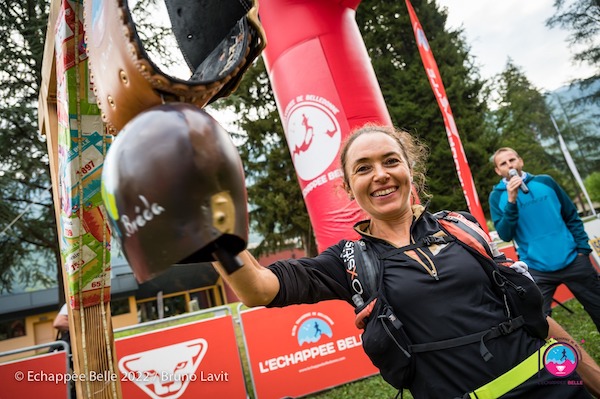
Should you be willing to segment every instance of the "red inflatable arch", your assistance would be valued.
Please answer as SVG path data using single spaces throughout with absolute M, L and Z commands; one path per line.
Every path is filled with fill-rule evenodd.
M 292 159 L 314 230 L 319 252 L 343 238 L 356 238 L 352 225 L 361 219 L 361 212 L 356 204 L 350 201 L 341 188 L 341 170 L 337 159 L 342 143 L 351 130 L 367 122 L 392 123 L 363 40 L 355 20 L 355 12 L 360 0 L 261 0 L 259 14 L 265 31 L 268 45 L 263 53 Z

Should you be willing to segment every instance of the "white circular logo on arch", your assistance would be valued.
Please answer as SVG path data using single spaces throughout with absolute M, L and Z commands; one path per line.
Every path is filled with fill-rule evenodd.
M 332 107 L 337 111 L 333 105 L 320 97 L 312 96 L 305 97 L 315 97 L 317 101 L 309 100 L 304 100 L 289 106 L 287 110 L 287 140 L 295 170 L 300 178 L 306 181 L 312 180 L 324 173 L 334 160 L 337 155 L 341 142 L 341 130 Z

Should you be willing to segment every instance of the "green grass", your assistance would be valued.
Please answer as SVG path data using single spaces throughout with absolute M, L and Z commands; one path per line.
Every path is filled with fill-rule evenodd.
M 330 390 L 316 394 L 306 396 L 305 398 L 316 399 L 342 399 L 357 398 L 380 399 L 395 398 L 398 392 L 399 391 L 388 384 L 378 375 L 372 377 L 346 384 L 340 386 Z M 413 399 L 412 395 L 408 391 L 404 391 L 403 399 Z
M 600 362 L 600 335 L 588 314 L 584 310 L 582 306 L 577 300 L 573 299 L 564 304 L 575 313 L 572 314 L 559 306 L 554 308 L 553 317 L 566 329 L 576 342 L 596 360 Z M 382 399 L 393 398 L 398 394 L 396 390 L 385 382 L 380 375 L 371 377 L 349 383 L 321 392 L 306 396 L 305 399 L 328 399 L 373 398 Z M 130 335 L 178 324 L 186 323 L 195 320 L 212 317 L 210 313 L 204 315 L 172 321 L 165 319 L 165 323 L 125 331 L 115 334 L 115 338 Z M 240 352 L 250 399 L 255 399 L 252 390 L 249 372 L 249 366 L 244 349 Z M 235 328 L 239 347 L 243 349 L 242 331 L 237 322 Z M 236 321 L 238 318 L 238 303 L 228 305 Z M 413 399 L 409 392 L 405 390 L 403 398 L 408 399 Z
M 575 313 L 572 314 L 559 306 L 554 308 L 552 316 L 572 337 L 596 362 L 600 362 L 600 334 L 596 328 L 590 317 L 583 307 L 575 298 L 564 304 Z

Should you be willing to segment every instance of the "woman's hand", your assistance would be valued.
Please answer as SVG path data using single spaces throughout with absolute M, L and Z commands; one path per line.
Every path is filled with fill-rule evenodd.
M 230 286 L 241 301 L 248 307 L 263 306 L 269 304 L 275 297 L 279 291 L 280 287 L 279 281 L 275 274 L 260 264 L 249 251 L 245 250 L 238 255 L 243 264 L 241 268 L 229 275 L 219 262 L 213 262 L 213 265 L 220 275 Z

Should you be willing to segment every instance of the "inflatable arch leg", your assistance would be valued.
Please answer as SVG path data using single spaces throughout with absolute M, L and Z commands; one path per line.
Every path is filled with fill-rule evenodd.
M 356 234 L 351 226 L 363 216 L 356 203 L 350 201 L 342 189 L 341 171 L 338 160 L 338 153 L 344 140 L 353 129 L 367 122 L 392 123 L 360 32 L 355 20 L 355 11 L 360 1 L 310 0 L 283 1 L 279 0 L 263 0 L 260 4 L 259 14 L 266 34 L 268 45 L 263 53 L 294 165 L 315 233 L 319 252 L 343 238 L 354 238 Z

